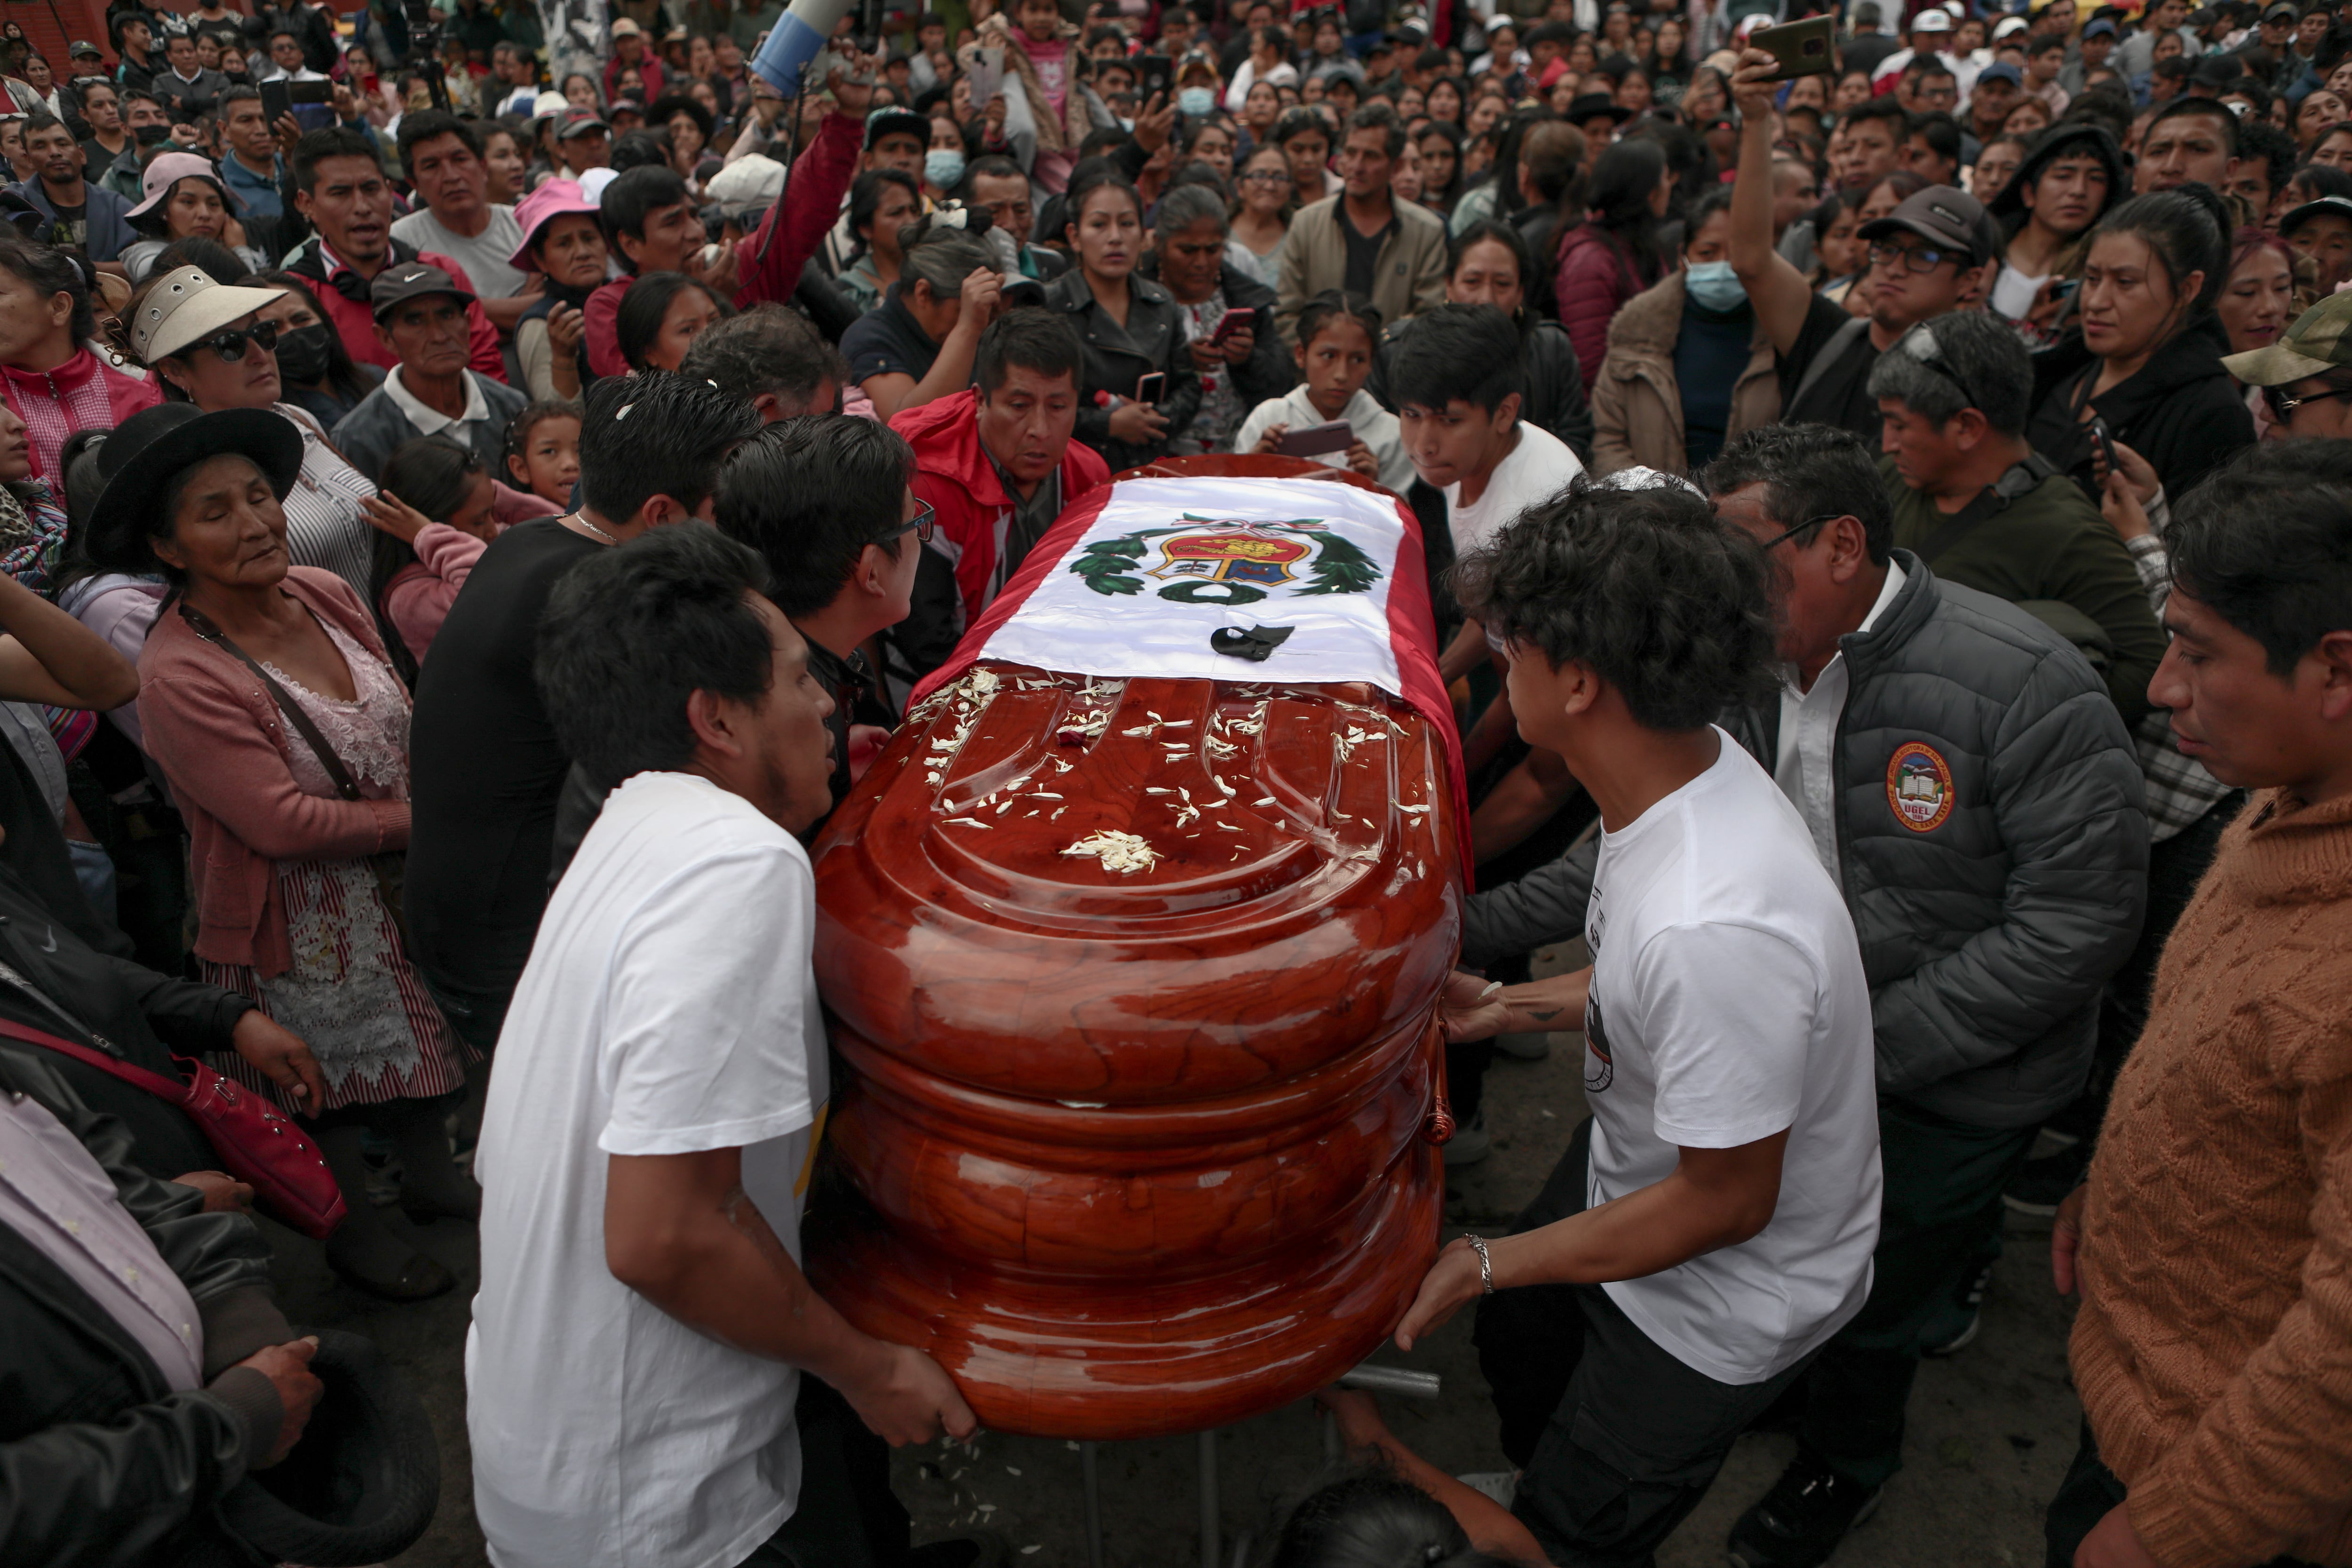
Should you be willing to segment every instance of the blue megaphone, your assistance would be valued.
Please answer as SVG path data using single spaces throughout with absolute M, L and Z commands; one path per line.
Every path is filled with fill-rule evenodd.
M 750 68 L 786 98 L 796 98 L 801 91 L 803 68 L 824 50 L 833 32 L 854 0 L 796 0 L 768 36 L 750 63 Z

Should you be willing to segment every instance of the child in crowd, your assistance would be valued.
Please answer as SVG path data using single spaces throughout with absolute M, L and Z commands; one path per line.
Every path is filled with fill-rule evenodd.
M 508 428 L 505 461 L 510 484 L 554 508 L 558 514 L 569 510 L 580 471 L 581 414 L 577 404 L 562 401 L 544 401 L 532 404 L 517 415 Z
M 1246 417 L 1233 444 L 1235 452 L 1276 453 L 1286 434 L 1324 423 L 1345 421 L 1356 437 L 1342 452 L 1317 454 L 1318 462 L 1346 468 L 1402 495 L 1415 478 L 1398 419 L 1364 391 L 1381 323 L 1380 315 L 1364 296 L 1328 290 L 1310 300 L 1300 311 L 1296 357 L 1305 381 L 1283 396 L 1264 401 Z
M 404 649 L 412 666 L 401 673 L 412 679 L 462 585 L 499 526 L 491 517 L 497 499 L 492 479 L 479 457 L 470 448 L 436 436 L 404 443 L 385 460 L 379 494 L 363 502 L 370 521 L 378 531 L 374 547 L 373 601 L 380 619 L 397 634 L 397 645 L 388 637 L 397 666 Z

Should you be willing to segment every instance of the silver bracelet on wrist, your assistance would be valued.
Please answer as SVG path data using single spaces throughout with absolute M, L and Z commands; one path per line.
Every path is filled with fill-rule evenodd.
M 1475 1251 L 1479 1258 L 1479 1268 L 1482 1286 L 1482 1294 L 1490 1295 L 1494 1293 L 1495 1288 L 1492 1274 L 1491 1259 L 1486 1240 L 1479 1236 L 1465 1233 L 1463 1237 Z

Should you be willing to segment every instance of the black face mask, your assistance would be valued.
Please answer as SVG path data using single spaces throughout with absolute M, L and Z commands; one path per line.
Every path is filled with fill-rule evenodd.
M 136 128 L 133 134 L 136 144 L 142 146 L 151 146 L 159 144 L 170 139 L 170 126 L 148 124 Z
M 304 385 L 314 385 L 324 380 L 329 365 L 329 326 L 320 322 L 279 333 L 274 353 L 283 380 Z

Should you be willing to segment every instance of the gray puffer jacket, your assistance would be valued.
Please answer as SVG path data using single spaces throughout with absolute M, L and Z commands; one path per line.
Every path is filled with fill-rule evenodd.
M 1843 883 L 1872 991 L 1880 1092 L 1965 1123 L 1997 1128 L 2032 1126 L 2080 1092 L 2092 1055 L 2100 986 L 2134 947 L 2144 914 L 2148 843 L 2142 780 L 2131 742 L 2099 678 L 2076 650 L 2024 612 L 1990 595 L 1936 579 L 1909 552 L 1894 552 L 1908 579 L 1875 627 L 1842 639 L 1852 687 L 1837 731 L 1836 807 Z M 1463 960 L 1479 965 L 1578 933 L 1583 924 L 1598 849 L 1595 842 L 1513 884 L 1475 896 L 1466 908 Z M 1723 725 L 1770 772 L 1778 753 L 1780 702 L 1727 714 Z

